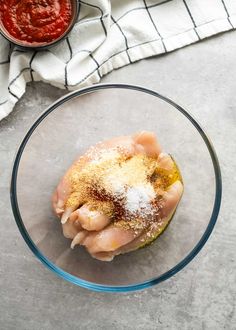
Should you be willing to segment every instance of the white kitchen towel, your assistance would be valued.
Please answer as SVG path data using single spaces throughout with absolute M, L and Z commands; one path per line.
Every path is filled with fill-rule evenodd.
M 147 57 L 172 51 L 176 49 L 198 41 L 220 32 L 236 28 L 236 0 L 125 0 L 80 0 L 79 5 L 79 14 L 77 22 L 70 34 L 65 40 L 48 50 L 38 52 L 34 51 L 24 51 L 16 47 L 13 47 L 0 35 L 0 120 L 8 115 L 12 110 L 15 104 L 25 92 L 26 83 L 30 81 L 44 81 L 58 87 L 73 90 L 99 81 L 102 76 L 113 70 Z

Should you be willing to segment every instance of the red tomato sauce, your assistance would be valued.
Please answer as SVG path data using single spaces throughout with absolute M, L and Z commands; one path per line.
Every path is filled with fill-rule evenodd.
M 70 0 L 0 0 L 0 18 L 3 25 L 10 35 L 17 39 L 25 42 L 26 43 L 47 43 L 57 39 L 64 33 L 69 25 L 72 18 L 72 8 Z

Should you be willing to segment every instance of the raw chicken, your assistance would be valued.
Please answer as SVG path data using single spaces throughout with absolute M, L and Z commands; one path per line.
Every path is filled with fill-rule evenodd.
M 163 153 L 153 133 L 144 131 L 131 136 L 117 137 L 105 142 L 100 143 L 88 149 L 86 153 L 75 161 L 63 177 L 53 195 L 52 202 L 55 213 L 61 220 L 64 236 L 73 240 L 70 246 L 83 245 L 91 255 L 99 260 L 110 261 L 117 255 L 131 251 L 146 245 L 155 240 L 166 227 L 171 219 L 183 193 L 182 179 L 178 167 L 170 155 Z
M 60 182 L 53 196 L 53 207 L 56 213 L 60 216 L 63 211 L 65 211 L 64 207 L 67 199 L 71 192 L 71 188 L 70 183 L 68 179 L 68 175 L 72 172 L 75 167 L 82 169 L 85 165 L 93 160 L 97 155 L 100 152 L 113 149 L 116 149 L 121 152 L 126 154 L 127 158 L 136 154 L 140 152 L 145 153 L 153 157 L 157 157 L 160 153 L 161 149 L 155 137 L 154 133 L 147 132 L 143 131 L 143 132 L 130 136 L 117 137 L 107 141 L 98 143 L 98 144 L 89 148 L 85 155 L 81 156 L 74 162 Z

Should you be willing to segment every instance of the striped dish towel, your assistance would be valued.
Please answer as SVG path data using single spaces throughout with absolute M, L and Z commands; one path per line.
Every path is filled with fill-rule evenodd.
M 12 110 L 15 104 L 24 93 L 28 81 L 44 81 L 58 87 L 71 90 L 91 84 L 99 82 L 102 76 L 115 69 L 147 57 L 172 51 L 183 46 L 193 43 L 220 32 L 236 28 L 236 0 L 100 0 L 80 0 L 79 5 L 79 14 L 77 22 L 69 36 L 64 41 L 48 50 L 39 52 L 33 51 L 23 51 L 16 47 L 13 47 L 0 35 L 0 120 L 8 115 Z

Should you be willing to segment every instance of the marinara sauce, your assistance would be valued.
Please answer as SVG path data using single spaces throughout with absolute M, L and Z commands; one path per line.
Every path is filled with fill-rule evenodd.
M 66 30 L 69 25 L 72 18 L 72 6 L 70 0 L 0 0 L 0 18 L 3 25 L 11 36 L 26 43 L 35 43 L 39 44 L 51 42 L 59 38 Z

